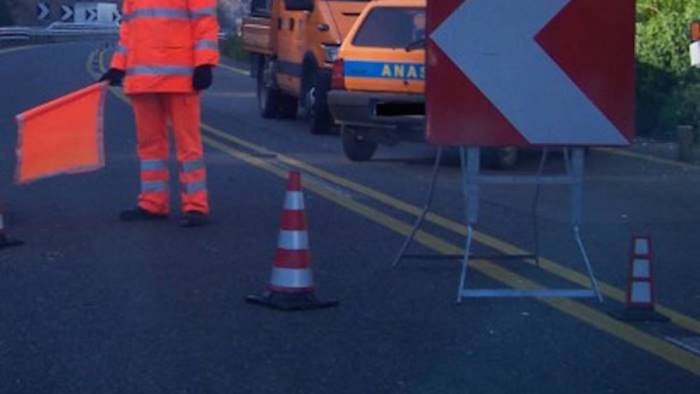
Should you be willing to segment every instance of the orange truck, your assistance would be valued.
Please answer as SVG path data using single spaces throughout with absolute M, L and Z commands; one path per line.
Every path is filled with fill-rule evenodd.
M 260 115 L 265 118 L 294 118 L 300 113 L 308 119 L 310 132 L 316 134 L 328 133 L 333 129 L 334 121 L 327 106 L 327 94 L 330 89 L 333 62 L 337 59 L 339 47 L 370 0 L 252 0 L 250 15 L 242 20 L 242 35 L 243 47 L 250 55 L 250 75 L 257 80 L 257 96 Z

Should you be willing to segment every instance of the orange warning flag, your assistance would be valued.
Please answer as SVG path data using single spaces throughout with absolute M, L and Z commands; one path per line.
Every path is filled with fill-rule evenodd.
M 16 183 L 25 183 L 60 174 L 73 174 L 95 170 L 104 167 L 103 125 L 103 112 L 107 83 L 103 81 L 26 111 L 16 116 L 18 128 Z

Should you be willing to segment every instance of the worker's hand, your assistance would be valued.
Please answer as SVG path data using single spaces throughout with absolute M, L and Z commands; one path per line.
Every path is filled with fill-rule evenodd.
M 193 79 L 193 88 L 198 91 L 206 89 L 210 87 L 212 83 L 213 76 L 212 75 L 212 65 L 201 65 L 194 68 Z
M 99 80 L 100 82 L 104 81 L 108 81 L 110 86 L 122 86 L 122 80 L 125 74 L 126 73 L 122 70 L 114 68 L 110 68 Z

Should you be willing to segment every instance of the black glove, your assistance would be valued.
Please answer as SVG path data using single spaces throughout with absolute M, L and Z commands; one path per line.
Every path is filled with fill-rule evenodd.
M 122 80 L 125 74 L 126 73 L 122 70 L 114 68 L 110 68 L 99 80 L 101 82 L 107 80 L 110 86 L 122 86 Z
M 193 79 L 193 88 L 197 91 L 206 89 L 210 87 L 212 83 L 213 78 L 212 73 L 212 65 L 201 65 L 194 68 Z

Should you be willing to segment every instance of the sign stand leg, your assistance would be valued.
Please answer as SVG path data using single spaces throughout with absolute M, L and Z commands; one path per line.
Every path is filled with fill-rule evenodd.
M 565 149 L 565 161 L 573 181 L 571 188 L 571 203 L 573 235 L 580 252 L 596 297 L 602 304 L 603 298 L 598 283 L 595 277 L 589 257 L 582 239 L 580 228 L 583 216 L 583 186 L 585 167 L 585 155 L 584 148 L 573 148 L 572 153 L 571 162 L 569 162 L 569 157 L 568 150 Z
M 453 255 L 447 254 L 407 254 L 406 252 L 414 240 L 418 231 L 423 224 L 431 208 L 436 184 L 439 173 L 440 165 L 444 150 L 443 146 L 439 146 L 436 150 L 436 158 L 433 167 L 432 174 L 425 204 L 412 229 L 409 235 L 405 240 L 399 252 L 392 263 L 392 267 L 397 267 L 402 260 L 407 259 L 438 260 L 461 260 L 465 256 L 462 254 L 457 254 Z
M 460 158 L 462 177 L 462 189 L 465 205 L 465 214 L 467 229 L 463 255 L 406 254 L 418 231 L 425 221 L 431 207 L 443 152 L 443 147 L 438 147 L 426 202 L 409 235 L 404 242 L 393 263 L 394 268 L 405 258 L 415 258 L 436 260 L 455 259 L 461 260 L 462 266 L 457 297 L 457 304 L 465 298 L 501 297 L 526 297 L 597 298 L 601 303 L 603 299 L 589 257 L 582 239 L 580 228 L 583 214 L 583 187 L 585 164 L 584 148 L 564 149 L 565 175 L 543 175 L 548 151 L 544 150 L 537 174 L 533 176 L 521 175 L 481 174 L 481 150 L 476 147 L 460 147 Z M 533 206 L 533 220 L 536 220 L 536 209 L 541 185 L 565 185 L 570 187 L 571 197 L 571 219 L 573 236 L 581 256 L 591 283 L 591 288 L 557 289 L 540 288 L 532 289 L 468 289 L 469 262 L 474 259 L 505 260 L 533 260 L 538 263 L 538 254 L 482 256 L 473 254 L 474 231 L 479 219 L 479 205 L 481 184 L 518 185 L 536 185 L 537 189 Z M 536 238 L 536 250 L 539 254 L 539 241 Z M 537 224 L 535 223 L 535 237 L 537 237 Z
M 583 148 L 574 148 L 570 159 L 568 150 L 564 151 L 566 170 L 566 175 L 560 176 L 546 176 L 542 175 L 546 153 L 542 156 L 544 161 L 540 163 L 540 170 L 536 176 L 517 175 L 513 176 L 493 175 L 484 175 L 480 174 L 479 155 L 479 148 L 468 147 L 465 161 L 464 156 L 464 147 L 462 151 L 463 184 L 466 204 L 468 230 L 465 248 L 465 254 L 457 297 L 457 302 L 461 304 L 462 298 L 503 297 L 527 297 L 594 298 L 603 301 L 591 264 L 580 234 L 580 225 L 582 221 L 583 185 L 585 164 Z M 571 189 L 571 215 L 574 238 L 581 254 L 590 279 L 592 289 L 549 289 L 545 288 L 527 289 L 467 289 L 468 266 L 471 254 L 473 228 L 478 223 L 478 211 L 480 184 L 511 184 L 515 185 L 534 184 L 539 188 L 542 184 L 562 184 L 569 185 Z
M 465 154 L 465 148 L 460 148 L 460 160 L 462 169 L 463 183 L 463 196 L 465 200 L 466 208 L 465 212 L 467 225 L 467 233 L 465 245 L 465 251 L 462 263 L 462 267 L 459 290 L 457 296 L 457 303 L 461 303 L 462 299 L 462 292 L 466 285 L 469 262 L 472 255 L 471 249 L 472 247 L 474 226 L 478 223 L 480 192 L 480 186 L 478 182 L 478 178 L 480 171 L 480 149 L 471 147 L 466 149 L 466 157 Z
M 533 229 L 534 251 L 535 259 L 534 261 L 536 266 L 540 267 L 540 247 L 539 236 L 538 213 L 538 206 L 541 193 L 541 182 L 537 182 L 533 199 L 531 209 L 531 217 Z M 544 173 L 545 166 L 548 158 L 549 152 L 549 148 L 543 148 L 542 154 L 538 168 L 537 175 L 540 176 Z

